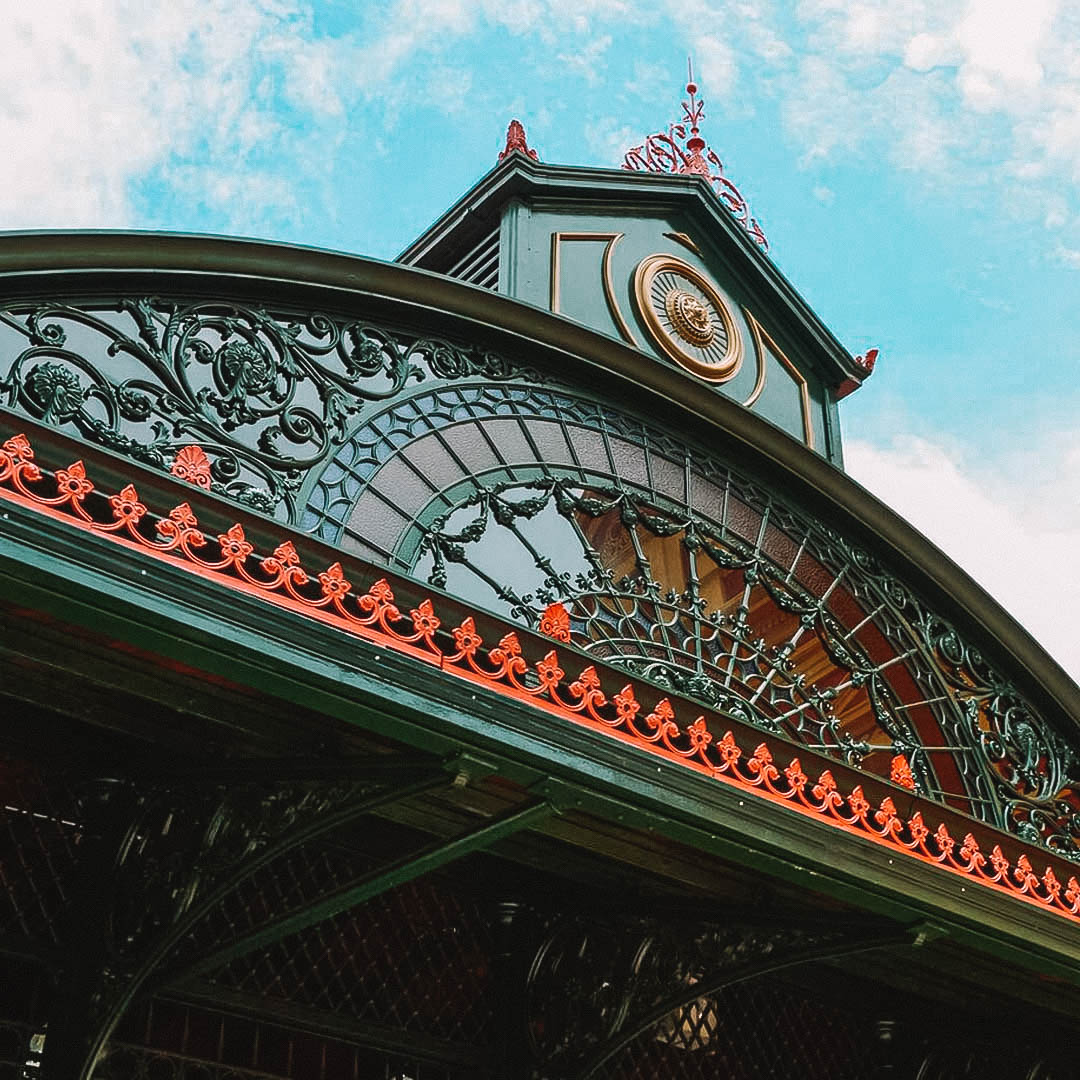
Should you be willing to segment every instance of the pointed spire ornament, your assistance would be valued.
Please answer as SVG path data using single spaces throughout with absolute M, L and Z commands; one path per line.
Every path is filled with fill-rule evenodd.
M 684 115 L 681 122 L 669 125 L 668 131 L 650 134 L 642 144 L 630 148 L 625 154 L 622 169 L 675 174 L 697 174 L 707 179 L 720 200 L 738 222 L 764 250 L 768 251 L 768 242 L 759 224 L 750 214 L 748 204 L 736 187 L 724 174 L 721 160 L 700 135 L 700 122 L 704 116 L 704 102 L 697 98 L 698 87 L 693 79 L 692 62 L 688 59 L 687 100 L 682 102 Z
M 535 161 L 539 161 L 537 152 L 528 146 L 526 135 L 523 126 L 518 119 L 512 119 L 508 127 L 505 148 L 498 154 L 498 162 L 502 161 L 515 151 L 523 154 Z

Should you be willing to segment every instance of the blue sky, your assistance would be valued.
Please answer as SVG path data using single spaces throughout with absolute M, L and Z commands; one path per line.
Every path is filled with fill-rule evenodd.
M 390 258 L 494 163 L 509 118 L 520 116 L 544 161 L 617 166 L 626 147 L 678 117 L 687 54 L 692 52 L 706 104 L 703 132 L 766 229 L 775 261 L 851 350 L 882 349 L 876 374 L 843 408 L 849 471 L 917 524 L 999 597 L 1074 674 L 1080 674 L 1080 637 L 1068 612 L 1080 606 L 1080 430 L 1080 127 L 1080 0 L 800 0 L 787 4 L 758 0 L 515 0 L 184 0 L 169 6 L 119 0 L 7 0 L 5 63 L 0 70 L 0 227 L 122 227 L 241 233 Z

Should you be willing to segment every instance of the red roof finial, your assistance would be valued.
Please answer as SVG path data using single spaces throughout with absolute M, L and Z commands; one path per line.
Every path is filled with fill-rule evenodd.
M 871 348 L 863 355 L 857 355 L 853 357 L 855 365 L 861 374 L 856 378 L 848 378 L 837 388 L 835 396 L 839 400 L 847 396 L 862 385 L 862 384 L 873 372 L 880 351 L 876 348 Z
M 502 161 L 515 151 L 522 153 L 535 161 L 539 160 L 537 152 L 529 147 L 523 126 L 518 119 L 512 119 L 508 127 L 505 149 L 498 154 L 498 162 Z
M 693 77 L 692 58 L 688 57 L 688 80 L 686 88 L 690 100 L 682 103 L 684 111 L 684 121 L 690 125 L 691 138 L 687 140 L 686 147 L 691 153 L 691 162 L 680 171 L 696 171 L 708 176 L 708 169 L 700 153 L 705 149 L 706 144 L 699 134 L 699 121 L 704 117 L 704 103 L 696 101 L 697 87 Z M 699 162 L 701 167 L 697 167 Z
M 868 377 L 873 372 L 879 353 L 878 348 L 871 348 L 863 355 L 858 355 L 854 357 L 855 363 L 864 373 L 864 377 Z
M 648 136 L 643 143 L 626 151 L 622 168 L 629 170 L 700 175 L 708 180 L 721 201 L 743 227 L 764 250 L 768 250 L 768 242 L 759 224 L 750 214 L 748 204 L 733 183 L 724 176 L 722 163 L 700 135 L 700 123 L 704 115 L 704 103 L 697 98 L 698 87 L 693 78 L 692 60 L 688 58 L 687 100 L 682 102 L 684 115 L 681 122 L 670 125 L 667 133 L 655 133 Z

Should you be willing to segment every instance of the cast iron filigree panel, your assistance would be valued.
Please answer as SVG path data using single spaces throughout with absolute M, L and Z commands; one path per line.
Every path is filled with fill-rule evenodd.
M 483 375 L 487 380 L 511 374 L 511 365 L 499 355 L 478 347 L 462 347 L 367 322 L 313 312 L 290 312 L 207 298 L 201 301 L 125 296 L 111 304 L 10 303 L 0 310 L 0 403 L 163 471 L 173 468 L 179 456 L 197 451 L 194 461 L 205 462 L 205 473 L 192 468 L 193 461 L 179 460 L 188 478 L 253 508 L 293 521 L 297 493 L 309 470 L 322 463 L 344 441 L 359 411 L 371 402 L 396 398 L 409 383 Z
M 302 527 L 358 553 L 537 627 L 551 603 L 565 609 L 567 641 L 745 720 L 899 782 L 1074 858 L 1080 824 L 1076 749 L 950 619 L 926 603 L 889 567 L 816 515 L 717 453 L 576 391 L 569 391 L 477 343 L 441 341 L 367 320 L 215 299 L 131 297 L 81 304 L 61 300 L 8 303 L 0 313 L 0 401 L 16 411 Z
M 1072 789 L 1077 771 L 1076 751 L 960 632 L 866 550 L 730 462 L 603 403 L 512 379 L 418 391 L 369 416 L 319 475 L 302 520 L 306 528 L 366 556 L 560 638 L 727 714 L 848 761 L 1075 858 L 1080 821 Z

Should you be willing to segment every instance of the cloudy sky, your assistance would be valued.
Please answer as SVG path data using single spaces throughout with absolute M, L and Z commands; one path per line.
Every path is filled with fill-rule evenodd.
M 121 0 L 0 0 L 6 31 L 0 87 L 0 228 L 122 227 L 241 233 L 390 258 L 493 163 L 509 117 L 519 116 L 545 161 L 616 166 L 625 147 L 677 117 L 687 54 L 692 52 L 706 103 L 705 133 L 769 234 L 775 261 L 852 351 L 881 348 L 877 373 L 843 408 L 849 471 L 921 528 L 1013 611 L 1075 677 L 1080 675 L 1080 639 L 1072 616 L 1080 604 L 1080 160 L 1080 0 L 551 0 L 176 0 L 171 5 Z

